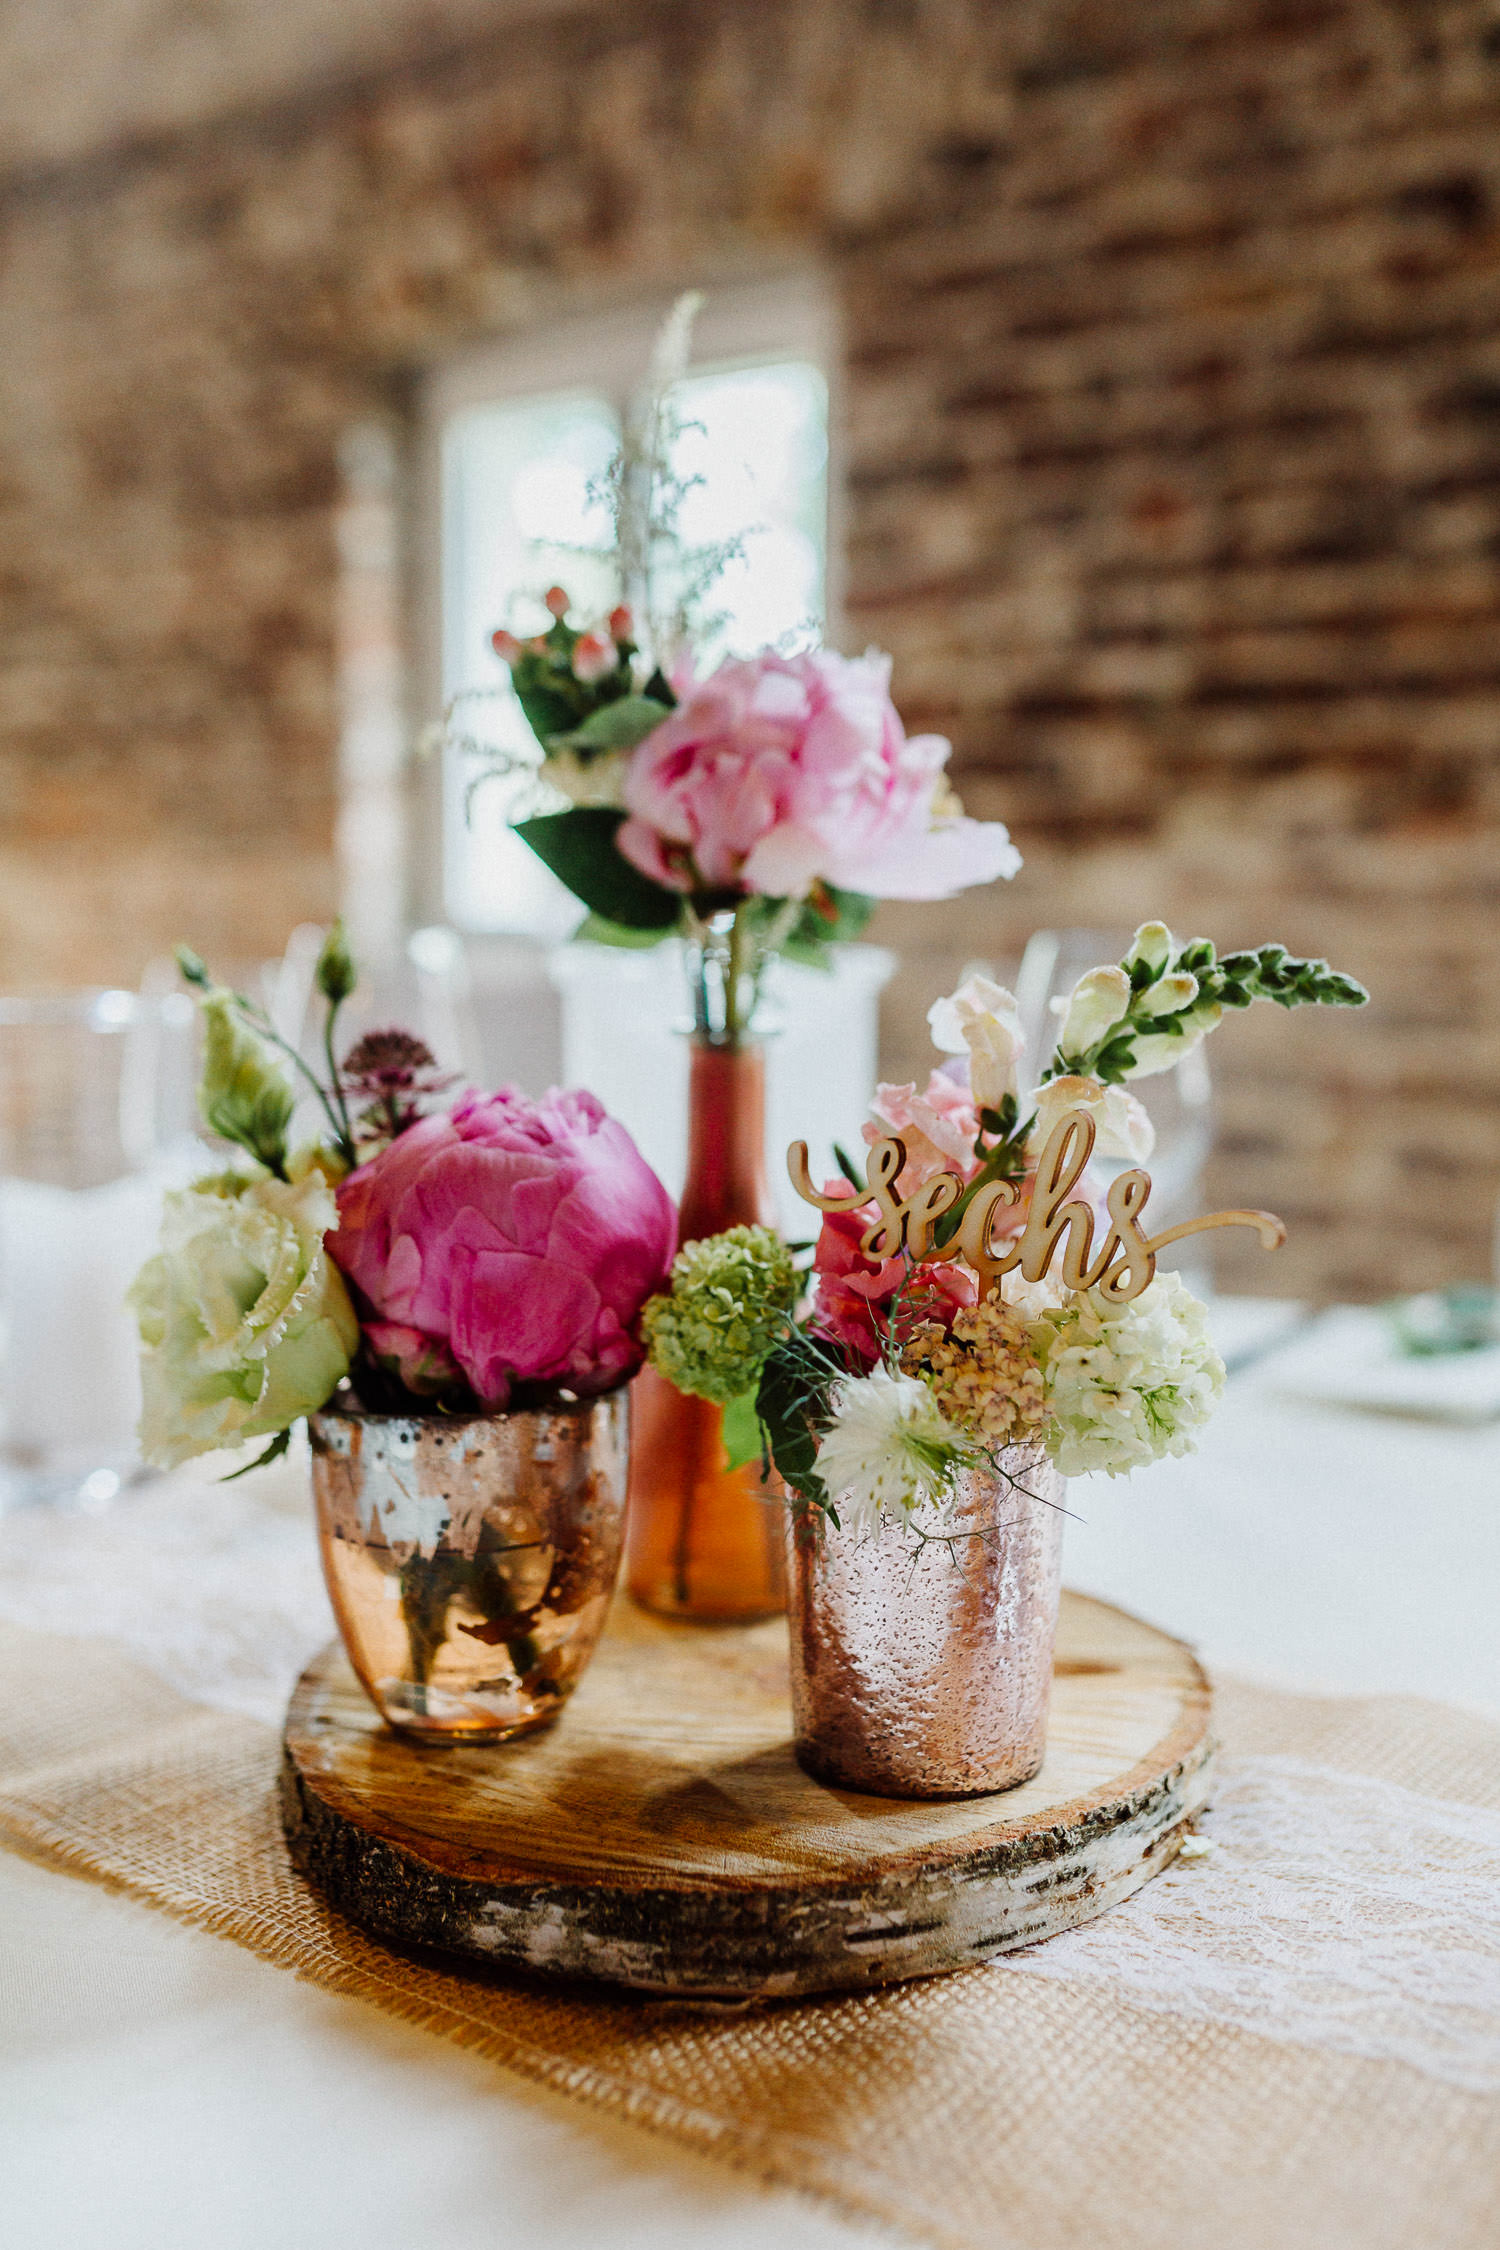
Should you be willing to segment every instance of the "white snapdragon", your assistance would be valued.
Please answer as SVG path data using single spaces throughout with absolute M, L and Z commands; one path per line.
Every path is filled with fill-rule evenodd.
M 1153 922 L 1139 926 L 1121 964 L 1128 973 L 1140 964 L 1159 974 L 1164 971 L 1177 949 L 1173 934 L 1168 926 L 1161 922 Z
M 1134 1058 L 1129 1074 L 1132 1078 L 1156 1075 L 1172 1068 L 1194 1050 L 1221 1021 L 1224 1012 L 1221 1003 L 1195 998 L 1178 1013 L 1179 1031 L 1139 1036 L 1134 1043 Z M 1186 979 L 1194 984 L 1196 993 L 1196 979 Z
M 1049 1080 L 1036 1090 L 1035 1101 L 1036 1120 L 1027 1145 L 1039 1153 L 1064 1111 L 1083 1110 L 1096 1126 L 1095 1152 L 1102 1157 L 1123 1158 L 1135 1165 L 1145 1162 L 1153 1152 L 1155 1129 L 1143 1105 L 1123 1087 L 1105 1086 L 1097 1078 L 1071 1075 Z
M 1007 1097 L 1017 1095 L 1017 1062 L 1025 1044 L 1015 995 L 992 980 L 978 973 L 967 976 L 955 992 L 933 1003 L 927 1018 L 934 1044 L 944 1053 L 970 1055 L 970 1089 L 977 1107 L 998 1109 Z
M 844 1527 L 874 1532 L 885 1513 L 908 1517 L 925 1504 L 942 1502 L 955 1472 L 975 1451 L 946 1420 L 926 1383 L 919 1378 L 879 1366 L 866 1376 L 844 1378 L 834 1386 L 830 1400 L 832 1420 L 819 1442 L 816 1469 Z
M 1065 1476 L 1100 1470 L 1114 1477 L 1168 1456 L 1190 1453 L 1222 1390 L 1226 1371 L 1209 1335 L 1205 1310 L 1174 1273 L 1159 1274 L 1137 1299 L 1113 1306 L 1095 1290 L 1076 1295 L 1061 1309 L 1044 1314 L 1030 1332 L 1043 1369 L 1050 1418 L 1043 1442 Z
M 1130 1007 L 1132 992 L 1130 977 L 1122 967 L 1106 965 L 1089 970 L 1078 981 L 1064 1008 L 1057 1052 L 1064 1059 L 1088 1054 L 1114 1025 L 1124 1020 Z

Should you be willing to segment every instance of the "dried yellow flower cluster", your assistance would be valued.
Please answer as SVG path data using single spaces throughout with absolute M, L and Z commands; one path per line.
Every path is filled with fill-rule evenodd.
M 1046 1419 L 1044 1384 L 1024 1319 L 1014 1308 L 993 1297 L 958 1312 L 950 1333 L 934 1322 L 925 1322 L 912 1333 L 903 1353 L 902 1370 L 927 1380 L 947 1420 L 995 1448 L 1029 1439 Z

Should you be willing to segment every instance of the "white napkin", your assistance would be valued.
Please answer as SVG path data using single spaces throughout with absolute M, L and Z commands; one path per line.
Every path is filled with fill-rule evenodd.
M 1313 1401 L 1450 1421 L 1479 1423 L 1500 1415 L 1500 1344 L 1446 1355 L 1412 1356 L 1400 1350 L 1385 1315 L 1374 1308 L 1337 1308 L 1322 1315 L 1261 1365 L 1260 1374 L 1284 1393 Z

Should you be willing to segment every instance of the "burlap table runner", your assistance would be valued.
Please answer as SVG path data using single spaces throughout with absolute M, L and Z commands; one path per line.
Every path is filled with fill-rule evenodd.
M 186 1702 L 118 1650 L 8 1627 L 0 1631 L 0 1840 L 75 1873 L 113 1884 L 313 1980 L 481 2051 L 500 2064 L 861 2218 L 935 2245 L 1156 2250 L 1164 2243 L 1227 2250 L 1478 2250 L 1497 2241 L 1500 2107 L 1472 2058 L 1448 2071 L 1281 2035 L 1144 2001 L 1095 1977 L 1021 1973 L 1002 1964 L 866 1996 L 737 2011 L 714 2011 L 464 1976 L 384 1951 L 327 1910 L 287 1863 L 274 1801 L 279 1742 L 273 1728 Z M 1404 1700 L 1317 1700 L 1234 1686 L 1220 1696 L 1227 1753 L 1328 1775 L 1452 1804 L 1463 1844 L 1462 1809 L 1500 1807 L 1500 1736 L 1480 1718 Z

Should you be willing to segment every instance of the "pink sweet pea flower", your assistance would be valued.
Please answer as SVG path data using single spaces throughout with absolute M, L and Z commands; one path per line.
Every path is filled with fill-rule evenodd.
M 951 746 L 938 735 L 907 737 L 888 693 L 890 659 L 874 654 L 851 660 L 825 650 L 789 658 L 767 650 L 750 659 L 726 661 L 635 748 L 622 792 L 630 817 L 618 833 L 618 849 L 643 872 L 679 891 L 727 889 L 778 897 L 804 897 L 816 880 L 879 897 L 934 900 L 1015 872 L 1021 861 L 1003 826 L 963 818 L 942 779 Z
M 554 1091 L 535 1103 L 511 1089 L 488 1096 L 468 1096 L 448 1114 L 427 1117 L 350 1175 L 338 1189 L 339 1228 L 327 1238 L 331 1254 L 376 1317 L 365 1324 L 374 1351 L 401 1366 L 442 1365 L 446 1347 L 486 1406 L 503 1407 L 515 1384 L 556 1383 L 583 1395 L 603 1391 L 636 1371 L 644 1356 L 635 1325 L 645 1299 L 665 1284 L 677 1242 L 674 1204 L 625 1131 L 588 1092 Z M 435 1345 L 425 1356 L 412 1331 Z

